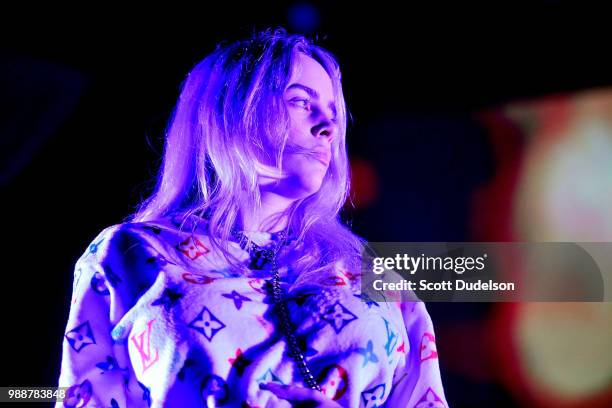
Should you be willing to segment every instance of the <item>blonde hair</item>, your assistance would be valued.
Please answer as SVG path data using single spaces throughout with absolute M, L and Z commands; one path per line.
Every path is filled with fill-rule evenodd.
M 289 120 L 283 97 L 297 52 L 308 55 L 321 64 L 331 78 L 335 94 L 337 134 L 332 143 L 332 159 L 319 191 L 309 197 L 296 201 L 290 209 L 288 228 L 294 234 L 303 250 L 303 255 L 292 268 L 300 275 L 295 285 L 313 281 L 313 277 L 330 270 L 337 261 L 341 260 L 354 267 L 358 264 L 363 241 L 349 230 L 340 220 L 339 214 L 348 196 L 350 183 L 349 166 L 346 144 L 347 113 L 342 89 L 339 65 L 332 54 L 300 35 L 288 34 L 283 28 L 256 33 L 249 39 L 220 45 L 193 68 L 182 85 L 180 96 L 167 129 L 163 159 L 154 192 L 128 220 L 137 222 L 148 221 L 172 215 L 183 215 L 183 222 L 193 214 L 208 218 L 211 243 L 238 269 L 243 269 L 228 251 L 228 240 L 239 213 L 239 205 L 255 212 L 260 205 L 260 193 L 257 182 L 257 167 L 262 156 L 280 168 L 288 134 Z

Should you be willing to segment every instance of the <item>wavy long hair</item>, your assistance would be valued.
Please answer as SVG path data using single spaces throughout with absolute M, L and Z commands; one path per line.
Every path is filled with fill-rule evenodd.
M 144 222 L 179 214 L 184 221 L 194 215 L 207 218 L 211 242 L 238 270 L 243 268 L 229 252 L 228 243 L 232 228 L 238 220 L 240 208 L 246 208 L 255 213 L 260 206 L 260 192 L 257 181 L 263 159 L 282 171 L 282 156 L 287 144 L 289 117 L 283 97 L 297 53 L 304 53 L 319 62 L 331 78 L 335 95 L 338 131 L 332 143 L 332 159 L 320 189 L 315 194 L 294 202 L 289 211 L 287 228 L 295 235 L 304 255 L 292 267 L 300 274 L 294 285 L 313 281 L 313 276 L 320 276 L 322 271 L 329 271 L 337 261 L 347 262 L 347 267 L 357 267 L 363 242 L 344 225 L 339 215 L 348 197 L 350 182 L 349 166 L 346 143 L 347 112 L 343 95 L 339 65 L 332 54 L 301 35 L 288 34 L 283 28 L 255 33 L 250 39 L 218 45 L 213 52 L 196 65 L 182 83 L 180 96 L 166 131 L 165 148 L 155 190 L 127 220 Z

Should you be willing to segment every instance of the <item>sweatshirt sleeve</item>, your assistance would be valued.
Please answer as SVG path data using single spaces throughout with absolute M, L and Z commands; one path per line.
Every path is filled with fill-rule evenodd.
M 102 231 L 92 242 L 76 263 L 74 271 L 73 291 L 68 320 L 64 336 L 59 387 L 68 387 L 63 402 L 58 402 L 56 407 L 146 407 L 151 405 L 147 390 L 135 377 L 130 361 L 126 342 L 122 340 L 114 341 L 112 332 L 130 304 L 129 289 L 124 288 L 127 284 L 123 268 L 126 259 L 125 246 L 117 245 L 123 241 L 134 241 L 130 234 L 115 226 Z
M 439 367 L 434 331 L 432 321 L 422 301 L 405 301 L 397 304 L 400 309 L 404 322 L 408 338 L 407 353 L 405 364 L 398 365 L 394 376 L 391 394 L 385 406 L 389 407 L 424 408 L 449 408 L 444 394 Z

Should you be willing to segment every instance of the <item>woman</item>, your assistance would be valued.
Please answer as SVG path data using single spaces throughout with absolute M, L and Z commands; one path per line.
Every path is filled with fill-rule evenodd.
M 279 407 L 288 406 L 355 407 L 398 406 L 445 406 L 431 321 L 422 303 L 377 303 L 361 294 L 359 272 L 363 242 L 340 222 L 338 214 L 347 197 L 349 186 L 348 161 L 345 142 L 346 112 L 338 64 L 330 53 L 300 36 L 270 30 L 218 48 L 195 67 L 185 81 L 167 135 L 164 159 L 156 190 L 129 221 L 103 230 L 76 263 L 72 306 L 65 336 L 60 385 L 68 387 L 65 406 L 178 406 Z

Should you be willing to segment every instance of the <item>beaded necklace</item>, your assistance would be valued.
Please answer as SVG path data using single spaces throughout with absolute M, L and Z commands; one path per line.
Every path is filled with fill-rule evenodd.
M 294 360 L 305 382 L 309 388 L 321 391 L 321 388 L 312 374 L 299 347 L 295 334 L 295 328 L 289 317 L 289 314 L 286 302 L 283 298 L 283 293 L 280 284 L 280 277 L 277 262 L 277 256 L 282 247 L 287 244 L 288 239 L 285 232 L 281 232 L 277 233 L 278 241 L 273 248 L 263 248 L 251 241 L 241 232 L 233 230 L 232 235 L 237 239 L 240 246 L 250 254 L 258 257 L 262 257 L 271 263 L 272 279 L 272 286 L 275 308 L 280 318 L 281 327 L 289 348 L 290 354 Z

